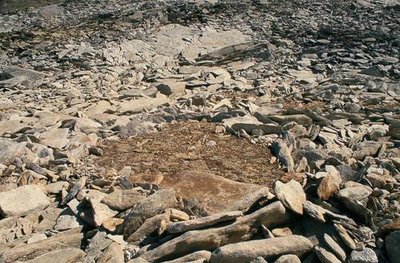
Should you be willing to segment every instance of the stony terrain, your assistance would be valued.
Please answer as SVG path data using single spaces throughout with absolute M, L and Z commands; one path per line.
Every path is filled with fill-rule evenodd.
M 0 262 L 86 262 L 208 262 L 212 263 L 271 262 L 279 263 L 316 262 L 328 263 L 345 262 L 355 263 L 400 262 L 400 26 L 400 2 L 396 0 L 377 1 L 367 0 L 249 0 L 245 1 L 213 0 L 113 0 L 105 1 L 45 0 L 41 1 L 0 0 Z

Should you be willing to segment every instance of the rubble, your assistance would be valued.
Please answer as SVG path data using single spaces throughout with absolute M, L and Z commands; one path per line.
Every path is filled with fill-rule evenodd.
M 263 1 L 196 0 L 138 1 L 19 1 L 1 0 L 0 5 L 0 220 L 0 262 L 320 262 L 397 262 L 400 224 L 400 84 L 399 47 L 400 17 L 398 1 L 324 1 Z

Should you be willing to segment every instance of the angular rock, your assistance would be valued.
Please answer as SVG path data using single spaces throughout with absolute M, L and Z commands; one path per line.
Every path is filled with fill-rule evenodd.
M 142 112 L 144 110 L 152 110 L 150 109 L 156 108 L 162 105 L 169 103 L 169 100 L 165 95 L 158 93 L 155 98 L 142 98 L 134 100 L 126 101 L 122 102 L 119 106 L 118 111 L 122 114 L 133 114 Z
M 145 199 L 140 202 L 136 207 L 132 209 L 128 215 L 125 220 L 124 235 L 126 239 L 139 228 L 147 218 L 149 218 L 161 213 L 168 208 L 173 208 L 177 203 L 176 196 L 174 191 L 170 189 L 164 189 L 158 191 L 152 195 Z
M 253 129 L 258 129 L 262 130 L 264 134 L 279 134 L 283 131 L 282 130 L 280 126 L 275 124 L 264 124 L 256 119 L 255 117 L 246 115 L 246 116 L 241 117 L 237 117 L 226 119 L 223 120 L 224 125 L 232 130 L 237 132 L 243 129 L 245 131 L 250 134 L 252 134 Z
M 111 239 L 107 238 L 106 233 L 101 231 L 98 231 L 89 241 L 89 243 L 85 251 L 87 253 L 85 256 L 84 262 L 95 262 L 100 258 L 103 253 L 104 250 L 110 246 L 113 242 Z
M 41 143 L 51 147 L 59 149 L 63 149 L 68 143 L 68 138 L 69 129 L 53 128 L 41 134 L 40 137 Z
M 353 250 L 349 257 L 349 262 L 354 263 L 379 263 L 378 258 L 375 252 L 370 248 L 366 248 L 364 249 L 359 251 L 357 250 Z
M 25 185 L 17 188 L 6 192 L 0 192 L 0 212 L 3 216 L 7 217 L 12 216 L 24 216 L 30 213 L 35 211 L 39 211 L 44 209 L 51 203 L 41 187 L 36 185 Z
M 111 193 L 104 197 L 101 201 L 101 203 L 103 203 L 110 207 L 110 208 L 115 210 L 122 211 L 133 207 L 138 204 L 143 200 L 146 198 L 146 197 L 135 189 L 131 189 L 123 190 L 116 189 L 115 191 Z
M 346 260 L 346 253 L 340 246 L 330 235 L 326 234 L 324 234 L 324 240 L 327 246 L 337 257 L 337 258 L 343 262 Z
M 336 169 L 334 166 L 327 165 L 325 168 L 327 172 L 327 174 L 322 180 L 318 188 L 317 193 L 320 199 L 325 200 L 327 200 L 340 190 L 340 185 L 342 180 L 340 174 Z
M 54 228 L 55 230 L 62 231 L 74 228 L 78 228 L 82 226 L 82 223 L 72 211 L 70 208 L 66 208 L 60 215 L 57 219 L 56 224 L 55 222 Z
M 159 92 L 167 96 L 180 96 L 185 95 L 185 89 L 186 83 L 184 82 L 179 82 L 172 80 L 164 80 L 161 82 L 156 84 L 156 87 Z
M 293 158 L 289 149 L 287 145 L 283 140 L 279 139 L 277 139 L 277 140 L 273 142 L 271 146 L 272 152 L 277 158 L 280 162 L 287 170 L 289 172 L 294 172 L 294 163 Z
M 212 216 L 203 217 L 191 220 L 179 222 L 171 223 L 168 228 L 168 232 L 174 234 L 179 233 L 183 233 L 188 231 L 193 230 L 199 229 L 215 225 L 219 223 L 228 221 L 233 220 L 243 215 L 244 214 L 240 211 L 233 211 L 229 212 L 224 212 L 211 215 Z
M 299 256 L 303 255 L 312 249 L 313 245 L 308 239 L 302 236 L 293 235 L 293 236 L 273 238 L 262 240 L 256 240 L 226 245 L 217 249 L 212 253 L 210 261 L 212 263 L 241 263 L 248 262 L 260 256 L 268 260 L 286 254 L 293 254 Z
M 271 230 L 273 231 L 271 231 L 274 237 L 284 237 L 288 236 L 293 235 L 293 234 L 290 228 L 286 227 L 282 228 L 275 228 Z
M 170 213 L 163 213 L 165 214 L 160 214 L 152 217 L 145 220 L 141 226 L 135 232 L 128 236 L 126 240 L 129 242 L 135 242 L 141 240 L 139 239 L 143 239 L 154 232 L 158 229 L 159 229 L 163 221 L 165 223 L 170 221 Z
M 341 263 L 341 262 L 335 255 L 323 248 L 319 246 L 317 246 L 314 248 L 318 258 L 322 263 Z
M 90 224 L 94 226 L 99 227 L 103 224 L 103 222 L 115 216 L 118 212 L 110 209 L 107 205 L 100 203 L 100 201 L 96 199 L 92 198 L 85 198 L 79 206 L 81 210 L 81 212 L 77 215 L 79 216 L 84 220 Z
M 24 143 L 16 143 L 13 141 L 8 139 L 0 138 L 0 163 L 5 165 L 9 165 L 10 164 L 16 159 L 14 158 L 22 157 L 27 151 L 26 144 Z
M 297 181 L 293 180 L 292 180 L 285 184 L 279 181 L 278 180 L 275 184 L 274 190 L 277 197 L 287 208 L 296 213 L 302 215 L 303 213 L 303 205 L 306 201 L 306 196 L 302 187 Z
M 98 259 L 96 262 L 99 263 L 123 263 L 125 262 L 124 257 L 123 246 L 117 243 L 113 242 L 113 244 L 112 242 Z
M 291 122 L 295 122 L 300 125 L 307 127 L 311 126 L 311 125 L 313 121 L 311 118 L 305 115 L 301 114 L 294 114 L 292 115 L 275 115 L 269 116 L 270 119 L 280 124 L 280 125 L 284 125 Z

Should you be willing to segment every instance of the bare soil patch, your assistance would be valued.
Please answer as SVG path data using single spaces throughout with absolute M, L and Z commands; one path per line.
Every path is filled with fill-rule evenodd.
M 275 164 L 271 164 L 270 159 L 272 155 L 266 146 L 253 144 L 246 140 L 229 135 L 216 133 L 216 124 L 202 122 L 168 124 L 159 132 L 116 142 L 112 141 L 105 142 L 102 146 L 104 154 L 98 161 L 98 165 L 108 168 L 121 169 L 125 166 L 131 166 L 135 174 L 154 176 L 179 173 L 187 171 L 196 171 L 215 174 L 238 182 L 251 183 L 270 186 L 285 173 Z

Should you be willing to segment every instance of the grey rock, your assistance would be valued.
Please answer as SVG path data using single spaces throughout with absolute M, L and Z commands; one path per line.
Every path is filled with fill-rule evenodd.
M 26 149 L 25 143 L 17 143 L 11 140 L 3 138 L 0 138 L 0 163 L 6 165 L 8 165 L 12 163 L 16 158 L 21 157 L 27 152 L 27 147 Z
M 107 238 L 105 233 L 98 231 L 90 240 L 88 246 L 87 246 L 85 251 L 87 254 L 85 255 L 84 262 L 91 263 L 95 263 L 100 258 L 103 253 L 101 252 L 103 251 L 110 246 L 113 242 L 111 239 Z
M 116 189 L 115 191 L 109 194 L 102 199 L 101 202 L 113 209 L 121 211 L 124 210 L 131 208 L 138 204 L 147 197 L 145 197 L 145 196 L 135 189 L 131 189 L 123 190 Z
M 313 121 L 311 118 L 305 115 L 301 114 L 295 114 L 291 115 L 277 115 L 269 116 L 270 119 L 275 122 L 279 123 L 280 125 L 284 125 L 291 122 L 294 122 L 300 125 L 307 127 L 311 126 L 311 125 Z
M 326 234 L 324 234 L 324 239 L 327 246 L 338 258 L 339 259 L 344 262 L 346 259 L 346 253 L 340 246 L 330 235 Z
M 218 224 L 219 223 L 228 221 L 236 219 L 238 217 L 243 215 L 244 214 L 240 211 L 233 211 L 229 212 L 225 212 L 214 214 L 209 216 L 191 220 L 179 222 L 171 223 L 168 228 L 168 232 L 173 233 L 182 233 L 188 231 L 202 228 Z
M 53 194 L 59 194 L 64 189 L 68 189 L 69 185 L 69 183 L 65 181 L 57 181 L 59 182 L 51 183 L 45 186 L 47 192 Z
M 54 228 L 55 230 L 62 231 L 74 228 L 77 228 L 82 226 L 82 223 L 80 219 L 74 214 L 70 208 L 66 208 L 60 215 L 57 219 L 56 224 L 55 222 Z
M 400 240 L 400 231 L 394 231 L 386 237 L 385 241 L 385 245 L 386 251 L 391 262 L 396 262 L 400 257 L 400 252 L 399 248 Z
M 0 69 L 3 73 L 8 74 L 11 78 L 6 80 L 0 81 L 0 86 L 11 88 L 12 87 L 19 85 L 25 86 L 28 89 L 34 89 L 38 87 L 42 84 L 44 80 L 45 74 L 30 69 L 26 69 L 17 67 L 5 67 L 1 69 Z
M 130 212 L 126 218 L 124 232 L 124 236 L 127 237 L 138 229 L 141 225 L 146 219 L 161 213 L 168 208 L 173 208 L 177 203 L 176 196 L 174 191 L 169 189 L 164 189 L 158 191 L 152 195 L 147 198 L 143 200 L 134 208 Z
M 179 258 L 177 259 L 172 260 L 168 261 L 164 261 L 164 263 L 181 263 L 190 262 L 198 260 L 202 260 L 199 262 L 207 262 L 209 261 L 211 256 L 211 252 L 205 250 L 202 250 L 195 252 Z
M 228 128 L 232 130 L 237 132 L 243 129 L 245 131 L 250 134 L 252 134 L 253 129 L 258 129 L 262 130 L 265 134 L 279 134 L 283 131 L 282 130 L 280 126 L 275 124 L 264 124 L 256 119 L 256 118 L 252 116 L 247 115 L 242 117 L 237 117 L 226 119 L 223 120 L 224 125 Z
M 294 162 L 290 151 L 287 145 L 283 140 L 279 139 L 277 139 L 277 140 L 273 142 L 271 146 L 272 152 L 287 170 L 289 172 L 294 172 Z
M 264 258 L 260 257 L 257 257 L 257 258 L 251 261 L 250 263 L 267 263 L 267 262 Z
M 217 249 L 212 253 L 210 263 L 223 263 L 228 262 L 232 263 L 241 262 L 248 262 L 260 256 L 267 259 L 267 260 L 281 255 L 292 254 L 299 256 L 303 255 L 312 249 L 313 245 L 307 238 L 300 236 L 293 235 L 293 236 L 273 238 L 262 240 L 256 240 L 226 245 Z
M 359 251 L 357 250 L 353 250 L 349 257 L 349 262 L 354 263 L 379 263 L 378 258 L 375 252 L 375 251 L 370 248 L 366 248 L 364 249 Z

